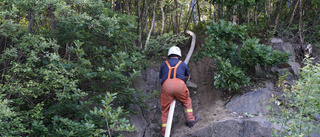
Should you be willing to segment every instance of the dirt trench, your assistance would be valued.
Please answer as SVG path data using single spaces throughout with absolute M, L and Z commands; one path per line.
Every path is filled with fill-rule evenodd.
M 188 65 L 191 76 L 191 82 L 195 83 L 199 87 L 195 90 L 190 88 L 190 96 L 192 100 L 193 109 L 194 111 L 194 115 L 199 117 L 199 120 L 196 125 L 192 128 L 187 127 L 185 124 L 185 119 L 181 118 L 178 123 L 173 123 L 171 131 L 171 137 L 179 137 L 195 131 L 204 127 L 217 121 L 223 120 L 231 118 L 230 113 L 225 107 L 226 100 L 226 94 L 222 91 L 214 88 L 213 82 L 214 76 L 214 66 L 213 59 L 208 58 L 204 58 L 198 61 L 197 61 L 192 58 L 191 59 Z M 195 54 L 198 52 L 204 39 L 198 37 L 194 53 Z M 178 102 L 178 106 L 180 106 L 180 110 L 181 112 L 182 104 Z M 182 51 L 187 52 L 188 48 L 183 48 Z

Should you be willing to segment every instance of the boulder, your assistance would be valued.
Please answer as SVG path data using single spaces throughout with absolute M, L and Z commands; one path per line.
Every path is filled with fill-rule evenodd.
M 290 61 L 289 63 L 292 69 L 295 76 L 299 76 L 300 68 L 301 70 L 301 65 L 300 64 L 296 62 L 292 62 Z
M 212 124 L 208 125 L 193 132 L 186 134 L 180 137 L 212 137 L 214 133 L 212 125 L 210 125 Z
M 216 122 L 213 126 L 214 132 L 214 136 L 217 137 L 240 137 L 242 135 L 243 129 L 243 121 L 240 119 L 232 119 L 228 120 L 225 120 Z
M 161 86 L 159 76 L 159 72 L 154 69 L 150 68 L 146 68 L 148 69 L 144 70 L 141 72 L 144 80 L 144 84 L 141 84 L 145 86 L 142 88 L 140 87 L 140 89 L 147 92 L 151 92 L 155 90 L 159 91 L 161 90 Z M 142 85 L 138 85 L 140 86 Z
M 186 84 L 189 89 L 193 89 L 196 90 L 198 86 L 194 83 L 188 80 L 187 79 Z
M 279 38 L 271 38 L 270 42 L 271 40 L 271 43 L 275 43 L 273 44 L 278 43 L 283 43 L 283 40 Z
M 217 137 L 270 137 L 272 136 L 272 132 L 275 127 L 273 124 L 268 121 L 267 121 L 266 117 L 253 117 L 255 118 L 241 119 L 233 119 L 225 120 L 214 123 L 214 136 Z
M 136 131 L 130 132 L 121 132 L 122 135 L 126 136 L 130 136 L 143 137 L 147 126 L 147 123 L 143 115 L 142 111 L 140 107 L 136 105 L 130 105 L 130 109 L 131 109 L 137 112 L 136 114 L 132 114 L 132 113 L 130 114 L 129 119 L 131 125 L 135 125 Z
M 285 81 L 282 81 L 292 86 L 294 86 L 296 84 L 297 78 L 294 71 L 291 67 L 289 68 L 280 69 L 275 67 L 272 67 L 271 70 L 273 73 L 279 77 L 282 76 L 286 76 L 286 77 Z
M 291 61 L 295 62 L 296 60 L 296 53 L 294 47 L 295 46 L 290 43 L 284 43 L 283 40 L 276 38 L 272 38 L 271 41 L 271 45 L 274 50 L 278 50 L 284 52 L 289 51 L 292 55 L 290 59 Z
M 268 100 L 272 97 L 273 91 L 271 91 L 267 89 L 261 89 L 259 90 L 247 93 L 241 96 L 235 98 L 230 101 L 226 106 L 226 108 L 232 112 L 242 113 L 259 114 L 266 115 L 267 112 L 266 107 L 266 106 L 270 104 Z

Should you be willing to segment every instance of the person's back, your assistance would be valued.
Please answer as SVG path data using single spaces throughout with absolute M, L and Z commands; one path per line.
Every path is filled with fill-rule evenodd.
M 161 118 L 162 128 L 161 134 L 164 135 L 165 133 L 169 109 L 171 104 L 174 100 L 175 98 L 181 102 L 182 102 L 185 108 L 185 114 L 187 122 L 187 125 L 191 128 L 198 121 L 198 117 L 194 117 L 192 107 L 191 100 L 189 96 L 190 94 L 188 89 L 185 83 L 184 84 L 185 79 L 189 79 L 190 77 L 189 71 L 187 65 L 183 62 L 180 59 L 181 55 L 181 51 L 178 47 L 174 46 L 169 49 L 168 56 L 169 59 L 167 61 L 163 62 L 160 68 L 160 72 L 159 77 L 161 80 L 161 86 L 162 84 L 161 93 L 161 102 L 160 102 L 162 107 L 161 110 L 162 114 Z

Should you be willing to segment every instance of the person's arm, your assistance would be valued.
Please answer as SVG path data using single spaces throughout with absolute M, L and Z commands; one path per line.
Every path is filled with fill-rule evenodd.
M 189 72 L 189 70 L 186 64 L 185 65 L 185 78 L 186 80 L 190 80 L 190 76 L 191 76 Z
M 186 80 L 190 80 L 190 74 L 189 76 L 185 76 L 185 78 Z

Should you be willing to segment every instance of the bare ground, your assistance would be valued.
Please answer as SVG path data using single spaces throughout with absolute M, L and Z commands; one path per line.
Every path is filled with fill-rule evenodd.
M 214 76 L 214 72 L 213 68 L 214 68 L 213 60 L 209 58 L 204 58 L 198 61 L 191 59 L 188 65 L 191 75 L 191 79 L 190 81 L 194 83 L 198 86 L 197 90 L 190 89 L 190 95 L 192 100 L 194 115 L 199 117 L 198 123 L 192 128 L 187 127 L 185 124 L 185 119 L 181 118 L 178 123 L 173 123 L 172 127 L 171 132 L 172 137 L 178 137 L 192 132 L 202 128 L 217 121 L 231 118 L 229 111 L 225 109 L 225 104 L 228 99 L 224 91 L 218 90 L 214 88 L 213 83 Z M 195 53 L 200 49 L 200 43 L 196 48 L 194 52 Z

